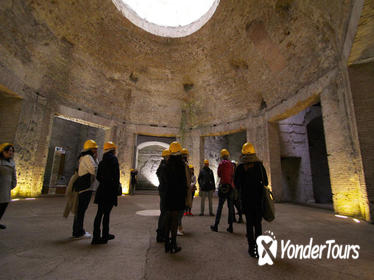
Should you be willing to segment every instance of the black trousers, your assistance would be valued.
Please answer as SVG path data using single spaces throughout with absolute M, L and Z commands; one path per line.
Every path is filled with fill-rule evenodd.
M 215 226 L 219 226 L 218 225 L 220 221 L 222 210 L 224 203 L 227 199 L 228 213 L 228 224 L 231 225 L 232 225 L 234 219 L 234 215 L 233 196 L 233 191 L 230 191 L 229 194 L 225 195 L 219 195 L 219 201 L 217 209 L 216 217 L 215 222 Z
M 165 223 L 164 238 L 165 242 L 168 242 L 171 234 L 171 242 L 174 243 L 176 242 L 177 233 L 178 225 L 178 215 L 180 211 L 181 210 L 167 210 L 165 216 Z
M 158 221 L 157 236 L 159 237 L 163 237 L 165 236 L 165 232 L 166 215 L 166 211 L 164 194 L 160 194 L 160 215 Z
M 6 209 L 9 203 L 0 203 L 0 221 L 2 217 L 5 212 Z
M 242 217 L 242 210 L 241 203 L 240 199 L 235 199 L 233 203 L 238 212 L 239 219 L 243 218 Z M 234 219 L 235 217 L 235 212 L 234 214 Z
M 103 204 L 98 204 L 98 208 L 96 216 L 94 221 L 94 225 L 93 236 L 95 239 L 99 239 L 101 231 L 100 226 L 101 228 L 101 221 L 103 226 L 102 230 L 102 234 L 101 237 L 105 239 L 107 239 L 108 235 L 109 235 L 109 231 L 110 213 L 113 207 L 113 204 L 109 204 L 101 203 Z
M 248 244 L 249 246 L 253 246 L 256 244 L 256 240 L 258 236 L 262 235 L 262 225 L 261 223 L 262 217 L 258 215 L 254 214 L 254 212 L 250 211 L 246 211 L 244 212 L 246 219 L 246 224 L 247 236 Z
M 83 226 L 84 224 L 84 219 L 85 213 L 88 207 L 92 195 L 92 191 L 87 191 L 82 193 L 81 194 L 80 192 L 78 200 L 79 199 L 77 212 L 74 219 L 73 228 L 73 236 L 75 237 L 79 237 L 85 234 L 85 230 Z

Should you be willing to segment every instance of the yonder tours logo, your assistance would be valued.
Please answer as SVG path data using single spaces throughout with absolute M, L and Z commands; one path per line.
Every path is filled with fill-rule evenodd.
M 282 240 L 279 242 L 280 248 L 280 258 L 283 259 L 301 259 L 299 260 L 320 259 L 324 258 L 329 259 L 358 259 L 360 247 L 359 245 L 341 244 L 337 244 L 335 240 L 328 240 L 323 244 L 316 244 L 313 242 L 313 238 L 310 238 L 308 244 L 295 244 L 288 240 L 286 241 Z M 259 236 L 256 241 L 258 248 L 258 252 L 259 256 L 258 265 L 262 266 L 266 264 L 273 265 L 277 257 L 278 243 L 274 234 L 267 230 L 263 235 Z

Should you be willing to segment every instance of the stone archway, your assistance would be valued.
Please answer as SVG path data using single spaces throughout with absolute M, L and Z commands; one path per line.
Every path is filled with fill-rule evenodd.
M 136 151 L 136 168 L 138 171 L 138 175 L 137 190 L 155 190 L 158 186 L 159 182 L 156 173 L 158 167 L 162 159 L 161 154 L 162 150 L 169 148 L 169 144 L 163 142 L 157 141 L 148 141 L 138 145 Z

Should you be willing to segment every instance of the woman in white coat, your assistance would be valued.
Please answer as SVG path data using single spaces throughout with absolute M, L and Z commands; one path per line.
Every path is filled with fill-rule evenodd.
M 0 221 L 11 199 L 11 190 L 16 187 L 17 183 L 15 163 L 13 159 L 14 152 L 14 148 L 12 144 L 8 143 L 4 143 L 0 145 Z M 6 225 L 0 224 L 0 229 L 6 229 Z

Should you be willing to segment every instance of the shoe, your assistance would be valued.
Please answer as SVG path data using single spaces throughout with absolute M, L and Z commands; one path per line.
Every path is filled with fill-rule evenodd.
M 214 225 L 213 225 L 209 227 L 211 228 L 210 229 L 215 232 L 218 232 L 218 226 Z
M 184 216 L 187 216 L 189 214 L 186 212 L 185 211 Z
M 102 237 L 104 238 L 102 239 L 111 240 L 115 239 L 115 235 L 111 234 L 106 235 L 108 236 Z
M 177 247 L 176 241 L 172 242 L 170 244 L 170 253 L 174 254 L 180 252 L 182 248 L 178 246 Z
M 190 212 L 187 214 L 190 216 L 195 216 Z
M 184 234 L 184 232 L 178 230 L 177 233 L 178 236 L 183 236 Z
M 202 213 L 200 213 L 199 216 L 204 216 L 204 214 Z
M 73 236 L 73 238 L 78 240 L 81 239 L 87 238 L 87 239 L 91 238 L 91 234 L 89 232 L 85 232 L 85 233 L 79 236 Z
M 106 244 L 107 244 L 107 239 L 99 238 L 93 238 L 91 242 L 91 245 Z
M 215 216 L 215 214 L 211 213 L 210 212 L 210 216 Z
M 238 223 L 241 223 L 239 224 L 244 223 L 243 218 L 241 216 L 238 221 Z
M 237 221 L 235 217 L 233 220 L 234 223 L 237 223 Z
M 227 229 L 227 230 L 229 233 L 233 233 L 233 228 L 231 224 Z
M 2 224 L 0 224 L 0 229 L 6 229 L 6 226 Z
M 254 258 L 258 259 L 259 257 L 257 250 L 257 245 L 253 246 L 250 246 L 248 250 L 249 255 Z

